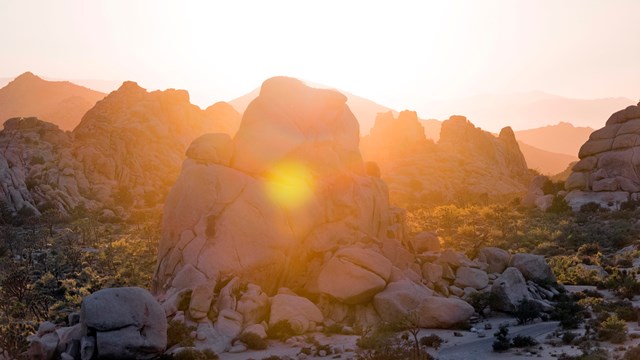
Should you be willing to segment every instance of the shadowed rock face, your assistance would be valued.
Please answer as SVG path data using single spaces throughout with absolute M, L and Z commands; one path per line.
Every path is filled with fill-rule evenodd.
M 231 146 L 222 138 L 198 139 L 197 147 L 204 149 L 234 149 L 230 164 L 211 156 L 207 159 L 191 157 L 185 161 L 182 172 L 166 202 L 158 265 L 154 283 L 155 291 L 169 296 L 180 288 L 181 273 L 196 271 L 201 282 L 217 282 L 226 277 L 237 276 L 254 283 L 271 293 L 279 287 L 304 288 L 311 292 L 318 292 L 316 280 L 328 255 L 346 245 L 361 244 L 361 248 L 376 247 L 375 240 L 403 234 L 400 225 L 390 226 L 396 210 L 390 209 L 386 186 L 380 179 L 364 175 L 364 168 L 358 148 L 359 139 L 357 122 L 345 104 L 346 98 L 335 91 L 310 88 L 295 79 L 279 77 L 265 81 L 259 96 L 249 106 Z M 344 295 L 355 302 L 372 297 L 370 288 Z M 371 270 L 354 262 L 352 272 L 368 274 Z M 371 274 L 372 278 L 380 279 L 383 288 L 388 277 Z M 287 198 L 291 194 L 298 194 L 300 198 Z M 373 281 L 372 286 L 379 289 L 379 282 Z M 280 198 L 280 189 L 288 196 Z
M 573 166 L 571 174 L 565 184 L 566 189 L 572 192 L 567 195 L 567 200 L 576 210 L 584 203 L 593 201 L 609 207 L 614 207 L 621 202 L 636 196 L 640 191 L 640 106 L 630 106 L 625 109 L 614 113 L 607 121 L 605 127 L 595 131 L 590 135 L 589 139 L 581 148 L 579 154 L 580 161 Z

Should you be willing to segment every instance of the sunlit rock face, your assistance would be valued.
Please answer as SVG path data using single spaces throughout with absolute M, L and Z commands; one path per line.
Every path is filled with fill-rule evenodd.
M 96 104 L 85 116 L 73 132 L 74 138 L 74 155 L 81 163 L 85 173 L 92 186 L 92 196 L 102 203 L 107 203 L 115 197 L 116 205 L 128 201 L 128 197 L 149 203 L 159 202 L 178 176 L 183 155 L 189 144 L 197 137 L 206 133 L 219 131 L 217 123 L 208 113 L 190 103 L 188 93 L 183 90 L 172 90 L 148 92 L 133 82 L 125 82 L 121 87 Z
M 633 198 L 637 198 L 640 191 L 640 104 L 636 106 L 630 106 L 611 115 L 604 127 L 593 132 L 586 143 L 582 146 L 578 154 L 580 161 L 574 165 L 572 172 L 565 184 L 566 190 L 571 191 L 566 198 L 567 202 L 577 211 L 581 205 L 591 202 L 595 202 L 605 207 L 616 208 L 623 202 Z
M 205 283 L 216 283 L 226 278 L 240 276 L 243 280 L 255 283 L 271 294 L 280 286 L 301 289 L 309 293 L 321 293 L 317 280 L 323 266 L 339 248 L 349 245 L 379 249 L 378 240 L 390 237 L 402 238 L 403 231 L 398 210 L 390 208 L 386 185 L 378 178 L 367 175 L 358 148 L 359 137 L 357 121 L 345 104 L 346 98 L 338 92 L 311 88 L 296 79 L 277 77 L 264 82 L 259 96 L 248 106 L 237 134 L 232 141 L 234 152 L 228 164 L 223 156 L 196 157 L 192 155 L 184 162 L 182 172 L 166 201 L 158 264 L 154 280 L 154 291 L 167 297 L 183 288 Z M 198 139 L 198 147 L 223 152 L 230 147 L 223 138 Z M 367 288 L 356 294 L 348 294 L 349 299 L 363 301 L 370 299 L 372 290 Z M 181 281 L 183 272 L 197 273 L 195 284 Z M 371 277 L 381 279 L 383 288 L 388 277 L 372 273 Z M 372 286 L 380 290 L 381 283 L 372 280 Z M 358 267 L 357 271 L 368 272 L 367 267 Z
M 382 177 L 389 186 L 393 203 L 403 204 L 433 200 L 450 201 L 461 197 L 496 196 L 524 193 L 531 178 L 526 162 L 511 128 L 505 127 L 497 137 L 475 126 L 463 116 L 452 116 L 442 123 L 440 139 L 437 144 L 425 138 L 423 128 L 414 112 L 402 111 L 396 120 L 391 113 L 379 114 L 371 134 L 363 138 L 362 149 L 365 160 L 377 162 L 380 166 Z
M 56 125 L 33 118 L 14 118 L 6 121 L 0 135 L 0 199 L 9 214 L 36 215 L 52 210 L 67 214 L 80 205 L 91 210 L 109 209 L 124 215 L 128 209 L 135 207 L 149 208 L 161 204 L 179 173 L 185 150 L 194 139 L 206 133 L 219 132 L 231 135 L 238 129 L 240 115 L 227 103 L 216 103 L 205 111 L 190 103 L 188 93 L 182 90 L 172 90 L 148 92 L 132 82 L 125 82 L 121 87 L 96 104 L 84 117 L 76 129 L 71 133 L 62 131 Z M 193 157 L 208 156 L 211 150 L 195 146 Z M 232 155 L 228 152 L 227 163 Z

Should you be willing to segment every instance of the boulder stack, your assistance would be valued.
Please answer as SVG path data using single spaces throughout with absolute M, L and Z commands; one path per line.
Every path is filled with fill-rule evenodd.
M 582 146 L 578 154 L 580 161 L 573 166 L 571 174 L 564 185 L 570 192 L 565 199 L 576 211 L 584 204 L 591 202 L 597 203 L 604 207 L 615 209 L 619 207 L 621 203 L 630 199 L 637 199 L 640 191 L 640 104 L 630 106 L 611 115 L 604 127 L 593 132 L 586 143 Z

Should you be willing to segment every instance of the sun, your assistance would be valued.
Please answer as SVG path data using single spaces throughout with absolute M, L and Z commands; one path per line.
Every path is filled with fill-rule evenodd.
M 266 189 L 269 199 L 278 205 L 290 210 L 294 210 L 299 208 L 310 200 L 313 195 L 314 182 L 310 171 L 307 167 L 300 163 L 291 161 L 285 161 L 275 164 L 267 173 Z

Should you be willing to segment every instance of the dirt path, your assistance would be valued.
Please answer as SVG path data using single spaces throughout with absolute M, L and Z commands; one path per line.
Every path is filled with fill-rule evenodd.
M 500 357 L 492 351 L 492 344 L 494 340 L 493 335 L 488 333 L 487 337 L 466 343 L 442 348 L 438 354 L 438 359 L 443 360 L 476 360 Z M 555 322 L 546 322 L 523 326 L 515 326 L 509 327 L 509 335 L 512 337 L 517 335 L 526 336 L 537 338 L 553 331 L 557 328 L 559 323 Z M 510 354 L 505 354 L 508 358 Z

